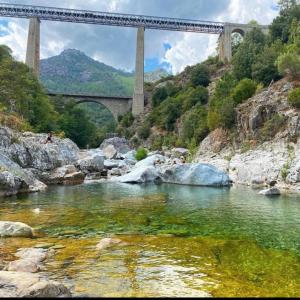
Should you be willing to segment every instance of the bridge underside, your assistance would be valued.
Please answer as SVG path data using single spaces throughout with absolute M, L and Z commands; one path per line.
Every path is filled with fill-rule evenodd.
M 118 117 L 123 115 L 131 111 L 132 105 L 132 98 L 128 97 L 113 97 L 97 96 L 75 95 L 48 93 L 49 96 L 60 96 L 66 99 L 74 99 L 76 103 L 76 104 L 87 103 L 96 103 L 102 105 L 108 109 L 112 114 L 117 123 L 118 121 Z

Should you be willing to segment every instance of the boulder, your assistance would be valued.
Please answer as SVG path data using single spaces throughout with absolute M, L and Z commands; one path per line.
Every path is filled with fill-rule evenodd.
M 36 263 L 38 263 L 42 262 L 47 258 L 49 254 L 49 250 L 48 249 L 38 248 L 23 248 L 21 249 L 14 255 L 22 259 L 26 260 L 30 260 Z
M 76 165 L 78 168 L 79 169 L 85 173 L 95 172 L 99 172 L 103 170 L 104 168 L 104 156 L 101 151 L 101 153 L 89 152 L 87 156 L 81 159 L 76 162 Z
M 85 177 L 85 176 L 82 172 L 77 170 L 77 168 L 73 165 L 67 165 L 62 167 L 58 168 L 51 172 L 44 172 L 40 174 L 40 179 L 48 184 L 79 184 L 83 182 Z
M 29 238 L 33 237 L 33 229 L 29 226 L 25 224 L 20 222 L 0 221 L 0 236 L 3 237 L 29 237 Z
M 110 169 L 117 168 L 119 166 L 120 160 L 108 159 L 107 158 L 104 162 L 104 165 L 105 169 Z
M 26 272 L 18 272 L 4 271 L 0 271 L 0 298 L 11 297 L 31 297 L 29 298 L 38 297 L 70 297 L 71 293 L 64 285 L 57 282 L 44 279 L 39 275 Z
M 164 163 L 166 160 L 167 159 L 163 156 L 158 154 L 154 154 L 156 155 L 149 156 L 146 158 L 136 163 L 136 166 L 135 164 L 134 169 L 138 169 L 142 167 L 147 167 L 154 166 L 159 162 Z
M 123 155 L 122 156 L 123 159 L 127 159 L 132 161 L 136 161 L 135 154 L 136 156 L 136 150 L 132 150 Z
M 280 190 L 278 188 L 274 187 L 271 187 L 273 188 L 266 189 L 259 192 L 260 195 L 271 196 L 277 196 L 281 194 Z
M 100 146 L 100 149 L 104 151 L 105 148 L 110 145 L 116 150 L 118 154 L 125 154 L 129 152 L 131 150 L 128 141 L 124 138 L 115 137 L 113 138 L 112 138 L 104 140 Z M 110 159 L 114 157 L 106 157 Z
M 208 164 L 197 164 L 186 164 L 170 166 L 164 166 L 161 171 L 161 177 L 163 182 L 170 183 L 189 185 L 202 186 L 228 186 L 232 183 L 229 177 L 225 172 L 221 171 L 213 166 Z
M 113 145 L 107 145 L 103 150 L 103 151 L 105 158 L 110 159 L 118 158 L 117 157 L 118 153 L 116 149 Z
M 26 259 L 22 259 L 14 261 L 13 261 L 8 264 L 7 271 L 24 272 L 35 273 L 39 271 L 40 271 L 40 266 L 36 263 L 33 261 Z
M 155 167 L 151 166 L 141 166 L 140 168 L 136 168 L 127 174 L 123 175 L 123 176 L 111 178 L 114 181 L 125 183 L 141 183 L 154 182 L 158 180 L 160 180 L 160 174 L 158 170 Z
M 17 164 L 11 160 L 5 155 L 0 151 L 0 195 L 9 196 L 14 195 L 19 193 L 30 192 L 34 192 L 44 190 L 48 187 L 45 184 L 36 179 L 31 172 L 23 169 Z
M 101 250 L 102 250 L 113 247 L 114 246 L 119 245 L 124 246 L 128 244 L 119 239 L 115 238 L 104 238 L 100 240 L 100 242 L 96 245 L 96 249 Z

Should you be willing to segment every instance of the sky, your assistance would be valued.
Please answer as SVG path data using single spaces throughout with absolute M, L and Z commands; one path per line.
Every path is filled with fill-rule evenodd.
M 277 0 L 161 0 L 48 0 L 4 0 L 3 2 L 14 4 L 22 4 L 48 6 L 119 13 L 139 14 L 166 17 L 225 22 L 246 23 L 252 20 L 257 20 L 260 24 L 269 25 L 278 13 Z M 65 49 L 71 48 L 80 50 L 95 59 L 113 67 L 127 71 L 133 71 L 135 66 L 136 38 L 137 29 L 109 26 L 41 21 L 41 59 L 60 54 Z M 211 34 L 190 33 L 147 29 L 145 33 L 145 71 L 151 71 L 161 67 L 174 74 L 183 71 L 186 66 L 195 64 L 204 60 L 210 55 L 215 55 L 218 36 Z M 29 21 L 25 19 L 9 18 L 0 18 L 0 44 L 7 44 L 13 51 L 13 55 L 19 60 L 24 61 L 26 52 L 27 34 Z

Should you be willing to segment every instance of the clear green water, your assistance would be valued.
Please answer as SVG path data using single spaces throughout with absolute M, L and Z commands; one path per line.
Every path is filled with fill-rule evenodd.
M 0 220 L 22 221 L 39 230 L 44 235 L 36 240 L 8 239 L 2 241 L 2 252 L 13 252 L 19 247 L 30 246 L 40 242 L 51 242 L 64 246 L 48 264 L 47 268 L 51 277 L 58 279 L 70 286 L 76 295 L 84 294 L 97 296 L 202 296 L 204 291 L 216 296 L 300 296 L 300 198 L 295 196 L 270 198 L 257 195 L 257 191 L 246 188 L 217 189 L 170 185 L 135 185 L 103 183 L 86 185 L 53 187 L 42 193 L 25 195 L 0 200 Z M 101 237 L 119 235 L 120 238 L 129 243 L 128 247 L 116 247 L 101 254 L 94 249 Z

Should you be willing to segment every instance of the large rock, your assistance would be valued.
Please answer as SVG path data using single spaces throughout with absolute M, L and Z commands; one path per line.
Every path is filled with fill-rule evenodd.
M 142 167 L 146 167 L 155 166 L 158 162 L 163 163 L 167 160 L 166 159 L 164 156 L 157 154 L 149 156 L 148 157 L 136 163 L 136 166 L 135 164 L 134 169 L 138 169 Z
M 119 239 L 115 238 L 102 238 L 99 243 L 96 245 L 96 249 L 98 250 L 102 250 L 113 247 L 118 245 L 121 246 L 127 245 L 128 244 Z
M 29 298 L 38 297 L 70 297 L 71 293 L 64 285 L 57 282 L 44 279 L 38 275 L 26 272 L 20 272 L 0 271 L 0 298 L 13 297 L 31 297 Z
M 111 179 L 114 181 L 125 183 L 141 183 L 154 182 L 158 180 L 160 180 L 160 174 L 158 170 L 155 167 L 151 166 L 141 166 L 140 168 L 136 168 L 127 174 L 124 175 L 119 177 L 113 178 Z
M 119 155 L 119 156 L 123 155 L 127 153 L 131 150 L 128 141 L 124 138 L 123 138 L 116 137 L 112 138 L 104 140 L 100 146 L 100 149 L 103 150 L 104 154 L 105 154 L 106 158 L 110 159 L 115 158 Z M 113 147 L 108 147 L 108 146 L 112 146 Z
M 101 150 L 101 153 L 89 152 L 87 153 L 86 157 L 85 157 L 81 159 L 76 162 L 76 166 L 82 171 L 86 173 L 95 172 L 101 172 L 104 168 L 104 156 Z
M 78 160 L 79 148 L 69 139 L 62 139 L 53 137 L 53 143 L 43 144 L 47 137 L 47 134 L 37 134 L 29 132 L 19 133 L 5 127 L 0 127 L 0 152 L 4 154 L 23 168 L 33 168 L 41 170 L 52 170 L 61 166 L 74 163 Z
M 281 193 L 279 189 L 275 187 L 271 187 L 273 188 L 266 189 L 259 192 L 260 195 L 271 196 L 279 196 Z
M 219 170 L 213 166 L 208 164 L 183 164 L 181 165 L 167 166 L 162 168 L 162 174 L 161 172 L 162 181 L 168 183 L 182 184 L 186 185 L 205 186 L 228 186 L 232 183 L 228 175 L 222 171 Z
M 85 176 L 82 172 L 77 170 L 77 168 L 73 165 L 67 165 L 62 167 L 58 168 L 51 172 L 43 172 L 39 175 L 41 180 L 46 183 L 49 184 L 81 184 L 84 180 Z
M 33 237 L 33 229 L 29 226 L 25 224 L 20 222 L 0 221 L 0 236 L 3 237 Z
M 46 189 L 46 185 L 35 178 L 31 172 L 23 169 L 17 164 L 9 159 L 8 157 L 4 155 L 0 151 L 0 196 L 9 196 L 14 195 L 19 193 L 40 191 Z

